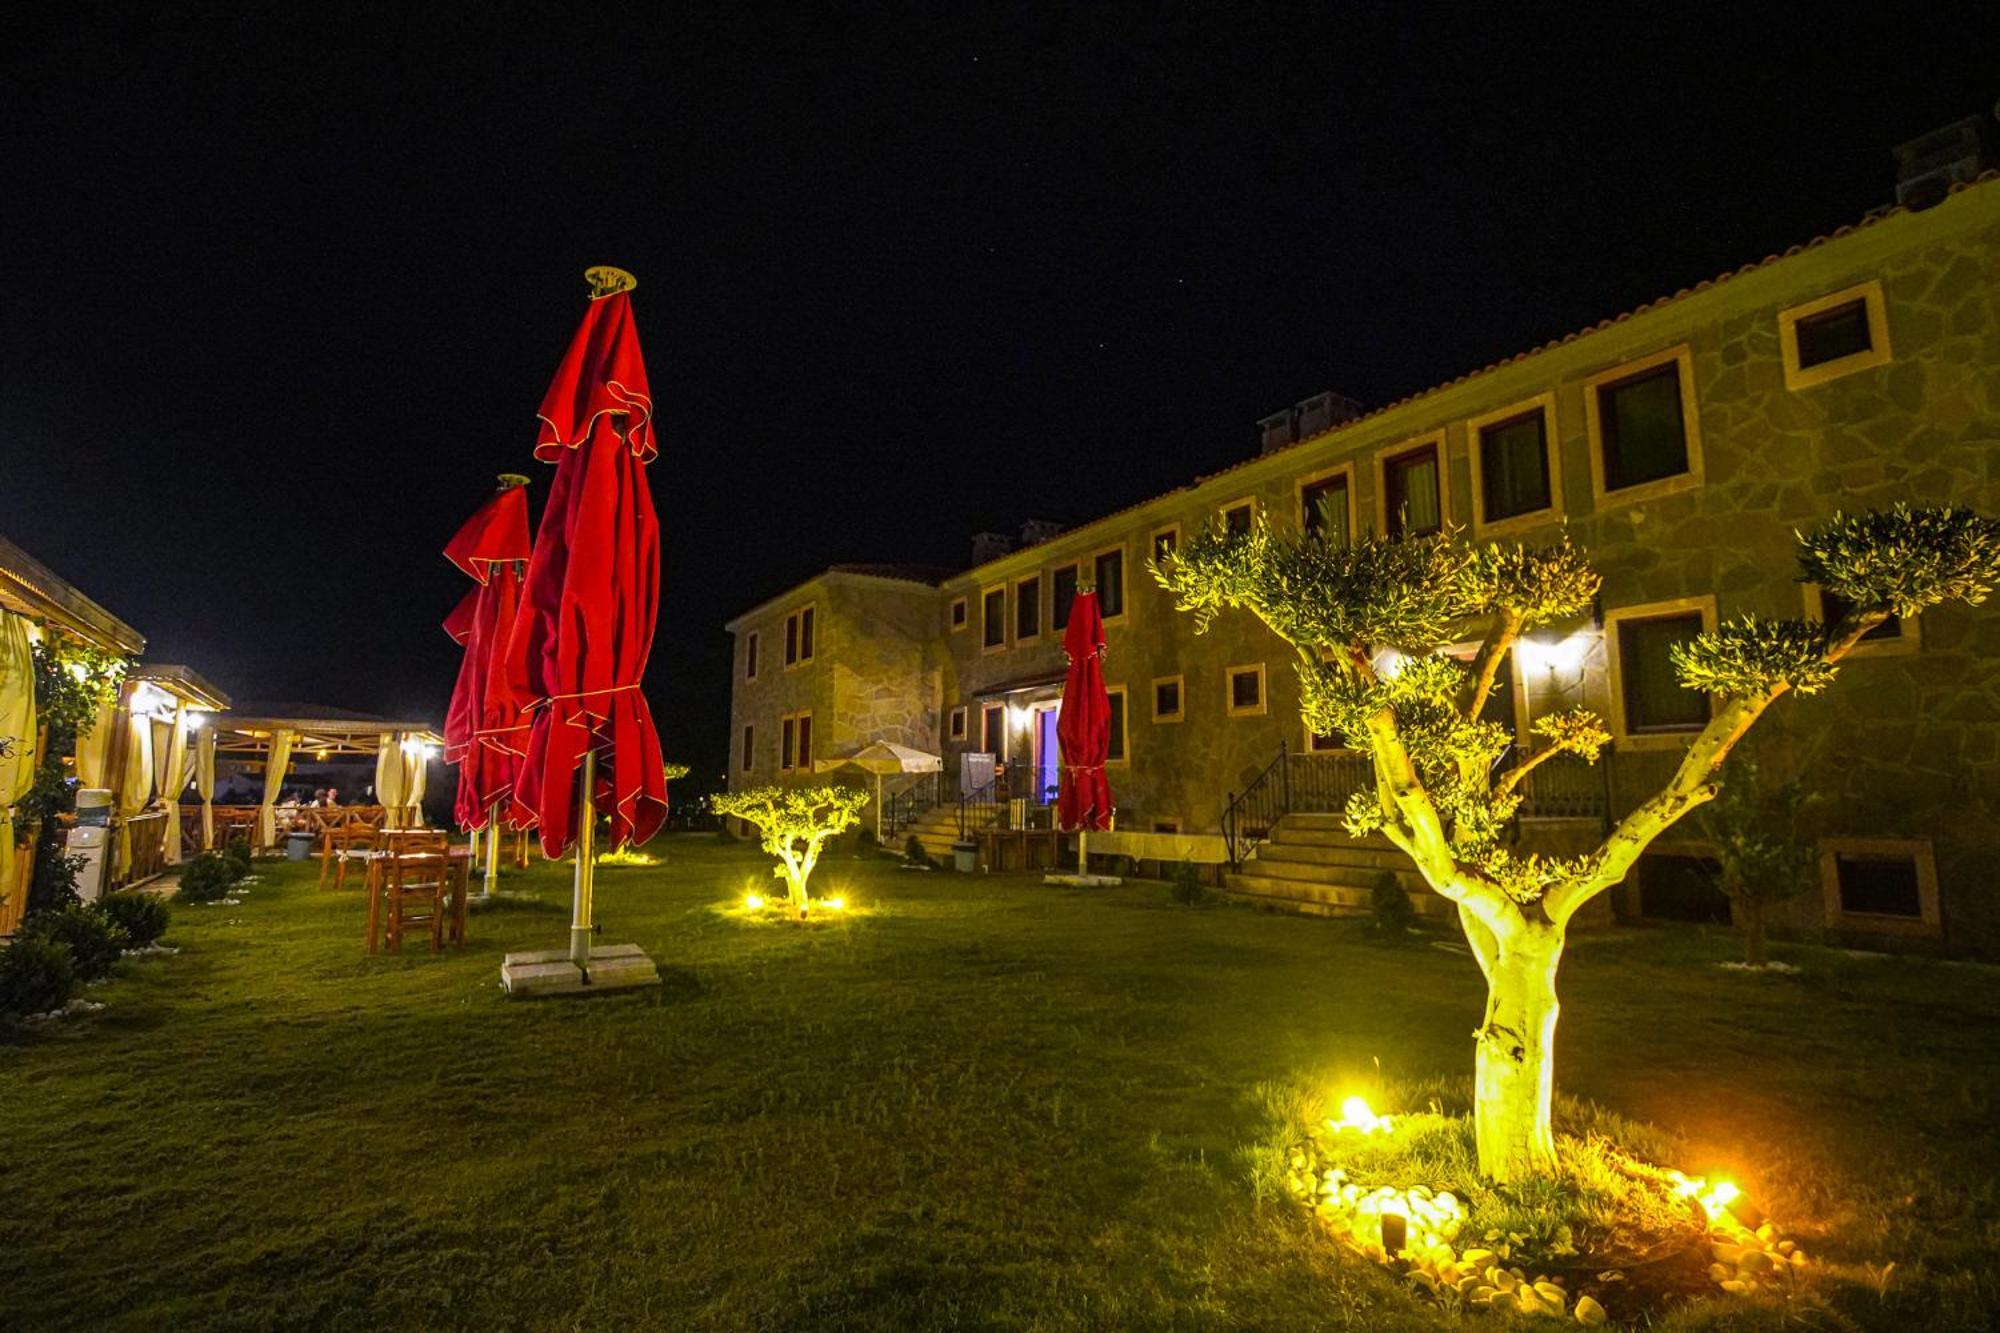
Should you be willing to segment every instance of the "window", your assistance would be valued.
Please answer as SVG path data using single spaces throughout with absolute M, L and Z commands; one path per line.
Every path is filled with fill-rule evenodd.
M 1343 468 L 1337 472 L 1306 480 L 1299 486 L 1300 522 L 1302 531 L 1335 546 L 1349 545 L 1352 539 L 1352 469 Z
M 1019 580 L 1015 586 L 1015 637 L 1017 641 L 1032 639 L 1040 635 L 1041 605 L 1041 584 L 1039 574 Z
M 950 606 L 950 617 L 949 622 L 951 630 L 955 631 L 964 629 L 969 622 L 969 611 L 968 600 L 964 597 L 960 597 L 953 600 Z
M 1157 723 L 1178 722 L 1184 719 L 1184 678 L 1180 676 L 1156 679 L 1152 682 L 1153 696 L 1152 720 Z
M 1263 663 L 1230 667 L 1225 674 L 1226 686 L 1226 713 L 1231 717 L 1262 715 L 1265 711 L 1265 667 Z
M 810 712 L 799 714 L 796 719 L 797 731 L 797 744 L 796 767 L 802 770 L 811 771 L 813 756 L 812 739 L 812 720 Z
M 790 771 L 794 766 L 795 732 L 795 719 L 788 715 L 781 717 L 780 772 Z
M 1161 563 L 1171 558 L 1177 553 L 1181 532 L 1181 526 L 1177 523 L 1155 531 L 1152 535 L 1151 540 L 1152 558 L 1155 563 Z
M 1488 528 L 1513 520 L 1546 517 L 1560 504 L 1560 479 L 1557 452 L 1554 446 L 1554 394 L 1547 394 L 1529 403 L 1519 404 L 1469 421 L 1468 426 L 1472 454 L 1476 528 Z
M 1107 699 L 1109 707 L 1109 735 L 1106 756 L 1106 764 L 1119 764 L 1128 760 L 1126 690 L 1123 686 L 1107 687 Z
M 758 672 L 759 633 L 752 632 L 747 635 L 745 642 L 745 680 L 755 680 Z
M 1255 498 L 1244 498 L 1222 506 L 1219 511 L 1225 533 L 1232 537 L 1248 535 L 1254 525 L 1255 509 Z
M 1165 834 L 1179 834 L 1183 831 L 1182 822 L 1179 818 L 1167 818 L 1152 821 L 1151 832 Z
M 1821 876 L 1829 925 L 1847 925 L 1866 932 L 1936 934 L 1941 928 L 1935 860 L 1930 842 L 1920 840 L 1853 838 L 1823 839 L 1820 848 Z
M 1880 283 L 1873 281 L 1828 295 L 1779 313 L 1779 333 L 1787 388 L 1796 391 L 1884 363 L 1891 359 L 1884 301 Z
M 950 709 L 948 725 L 948 738 L 953 741 L 963 742 L 967 735 L 968 709 L 962 705 Z
M 1379 461 L 1382 529 L 1392 540 L 1440 531 L 1446 518 L 1441 463 L 1443 439 L 1440 435 L 1416 447 L 1382 456 Z
M 1337 752 L 1346 749 L 1344 738 L 1338 733 L 1315 733 L 1307 723 L 1304 730 L 1306 752 L 1311 753 Z
M 982 751 L 994 755 L 1000 762 L 1006 759 L 1006 710 L 1005 705 L 985 705 L 982 709 L 982 726 L 981 741 Z
M 743 771 L 747 772 L 751 770 L 753 764 L 754 750 L 754 729 L 752 725 L 745 725 L 742 730 L 740 766 Z
M 1920 647 L 1920 617 L 1906 619 L 1892 613 L 1888 618 L 1866 633 L 1850 652 L 1850 656 L 1886 655 L 1914 652 Z M 1849 603 L 1816 584 L 1806 584 L 1804 588 L 1808 616 L 1827 625 L 1837 624 L 1848 613 Z
M 1095 557 L 1094 568 L 1099 606 L 1103 618 L 1110 620 L 1123 615 L 1123 549 L 1119 548 L 1100 553 Z
M 1006 606 L 1007 598 L 1005 588 L 993 588 L 982 593 L 982 646 L 985 651 L 994 651 L 1005 647 L 1007 642 Z
M 1676 606 L 1615 612 L 1609 631 L 1612 637 L 1614 682 L 1613 697 L 1618 732 L 1630 737 L 1651 734 L 1672 736 L 1700 730 L 1712 716 L 1708 693 L 1683 687 L 1670 660 L 1673 647 L 1698 635 L 1713 621 L 1712 601 L 1706 605 Z
M 810 770 L 812 757 L 811 726 L 811 712 L 799 712 L 780 715 L 780 771 Z
M 1058 630 L 1066 628 L 1077 592 L 1079 568 L 1075 564 L 1055 569 L 1051 575 L 1052 587 L 1052 626 Z
M 808 606 L 796 610 L 789 614 L 786 621 L 785 638 L 785 665 L 789 667 L 811 661 L 815 651 L 814 637 L 815 619 L 815 608 Z
M 1698 484 L 1701 478 L 1701 455 L 1689 350 L 1684 346 L 1604 372 L 1585 382 L 1585 397 L 1594 489 L 1600 499 L 1636 500 Z

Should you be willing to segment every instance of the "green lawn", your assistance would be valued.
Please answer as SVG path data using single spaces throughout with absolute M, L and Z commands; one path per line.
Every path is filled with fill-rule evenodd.
M 1455 1322 L 1330 1246 L 1293 1206 L 1254 1198 L 1243 1151 L 1263 1130 L 1255 1087 L 1277 1080 L 1366 1089 L 1377 1078 L 1469 1073 L 1480 986 L 1470 958 L 1434 947 L 1380 948 L 1356 925 L 1173 905 L 1161 884 L 1080 892 L 1015 878 L 900 873 L 889 864 L 829 859 L 816 887 L 846 891 L 859 913 L 812 929 L 749 922 L 722 909 L 769 876 L 747 846 L 665 839 L 666 865 L 601 874 L 605 941 L 642 943 L 667 972 L 660 991 L 585 1001 L 510 1002 L 496 987 L 502 951 L 560 945 L 567 925 L 567 877 L 553 865 L 514 878 L 537 902 L 474 916 L 468 947 L 443 957 L 363 958 L 360 894 L 318 892 L 307 867 L 268 868 L 244 905 L 176 909 L 178 956 L 123 963 L 98 1016 L 0 1039 L 0 1328 L 1074 1328 L 1409 1329 Z M 1664 929 L 1578 941 L 1564 967 L 1561 1086 L 1686 1137 L 1688 1170 L 1727 1169 L 1813 1253 L 1833 1261 L 1804 1327 L 1981 1328 L 2000 1295 L 1985 1267 L 2000 1250 L 1999 986 L 1993 969 L 1780 950 L 1807 969 L 1800 978 L 1754 978 L 1714 967 L 1735 941 Z M 1782 1310 L 1717 1304 L 1671 1320 L 1674 1327 L 1799 1327 Z M 1860 1266 L 1899 1264 L 1879 1292 Z

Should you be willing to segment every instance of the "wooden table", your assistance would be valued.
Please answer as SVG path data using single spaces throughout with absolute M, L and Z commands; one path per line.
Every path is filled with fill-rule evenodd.
M 463 943 L 468 906 L 470 871 L 476 855 L 471 844 L 451 844 L 447 848 L 450 894 L 447 940 L 454 945 Z M 368 916 L 366 953 L 374 954 L 380 951 L 381 907 L 385 886 L 385 870 L 393 855 L 391 851 L 379 850 L 348 852 L 351 858 L 364 861 L 366 865 L 365 888 L 368 898 Z

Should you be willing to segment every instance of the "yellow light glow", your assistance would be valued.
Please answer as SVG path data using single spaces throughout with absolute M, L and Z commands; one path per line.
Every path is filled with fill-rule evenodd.
M 209 724 L 210 710 L 196 709 L 191 708 L 185 711 L 183 722 L 184 730 L 190 734 L 198 731 Z
M 763 895 L 756 893 L 750 893 L 745 896 L 744 903 L 745 907 L 750 910 L 760 910 L 765 906 L 766 900 Z
M 844 910 L 846 905 L 844 897 L 840 896 L 836 896 L 823 899 L 823 905 L 830 910 L 837 911 Z
M 1390 1132 L 1393 1118 L 1385 1115 L 1376 1115 L 1365 1099 L 1357 1095 L 1346 1097 L 1340 1106 L 1341 1119 L 1327 1121 L 1330 1129 L 1337 1133 L 1348 1130 L 1355 1130 L 1364 1135 Z
M 89 678 L 89 669 L 81 662 L 71 662 L 67 668 L 73 679 L 80 683 L 86 682 Z
M 1695 1198 L 1711 1220 L 1718 1220 L 1728 1213 L 1732 1204 L 1742 1197 L 1741 1188 L 1735 1183 L 1726 1179 L 1719 1179 L 1712 1184 L 1704 1177 L 1690 1177 L 1678 1172 L 1672 1172 L 1676 1190 L 1680 1196 Z
M 1583 666 L 1596 636 L 1588 631 L 1578 631 L 1559 641 L 1551 642 L 1534 639 L 1522 639 L 1515 648 L 1524 670 L 1544 669 L 1552 673 L 1565 674 L 1575 672 Z

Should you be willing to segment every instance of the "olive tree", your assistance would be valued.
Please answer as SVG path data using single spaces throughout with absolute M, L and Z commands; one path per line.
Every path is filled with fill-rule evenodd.
M 716 813 L 741 819 L 759 828 L 762 848 L 779 860 L 772 874 L 786 880 L 790 902 L 802 920 L 809 914 L 808 883 L 826 842 L 859 822 L 861 812 L 872 799 L 867 791 L 831 785 L 814 787 L 764 786 L 716 794 L 711 805 Z
M 1892 614 L 1908 616 L 1948 599 L 1979 603 L 2000 576 L 2000 524 L 1960 509 L 1898 509 L 1832 520 L 1797 542 L 1800 577 L 1829 591 L 1846 610 L 1834 624 L 1744 615 L 1676 647 L 1672 661 L 1681 684 L 1714 696 L 1711 718 L 1691 740 L 1669 780 L 1616 822 L 1596 848 L 1577 856 L 1520 855 L 1503 840 L 1528 773 L 1559 754 L 1595 761 L 1610 738 L 1598 718 L 1582 708 L 1556 712 L 1534 722 L 1534 743 L 1511 755 L 1508 730 L 1481 717 L 1503 663 L 1526 633 L 1580 617 L 1592 604 L 1601 580 L 1566 535 L 1552 545 L 1474 544 L 1452 531 L 1402 541 L 1373 537 L 1340 546 L 1312 534 L 1278 534 L 1261 521 L 1239 535 L 1211 526 L 1153 571 L 1202 630 L 1224 610 L 1247 610 L 1296 648 L 1304 717 L 1317 733 L 1338 733 L 1372 761 L 1373 786 L 1352 798 L 1344 815 L 1354 836 L 1379 833 L 1411 859 L 1429 886 L 1450 902 L 1489 988 L 1484 1020 L 1475 1034 L 1475 1127 L 1480 1170 L 1499 1183 L 1550 1173 L 1556 1161 L 1552 1121 L 1556 978 L 1568 926 L 1583 906 L 1619 882 L 1655 838 L 1717 794 L 1720 768 L 1739 739 L 1784 694 L 1823 691 L 1856 641 Z M 1467 664 L 1440 651 L 1474 636 L 1480 646 Z

